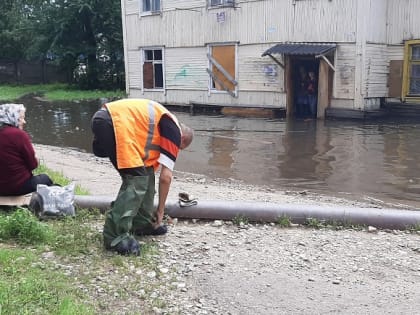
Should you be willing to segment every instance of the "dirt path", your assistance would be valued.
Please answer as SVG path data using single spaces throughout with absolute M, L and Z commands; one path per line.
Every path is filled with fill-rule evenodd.
M 273 224 L 253 224 L 237 226 L 229 222 L 214 221 L 205 222 L 177 221 L 167 235 L 156 239 L 162 252 L 162 268 L 170 271 L 175 290 L 165 292 L 167 304 L 164 308 L 155 308 L 155 314 L 273 314 L 418 314 L 420 309 L 420 266 L 418 262 L 420 257 L 420 233 L 399 231 L 356 230 L 331 228 L 319 229 L 300 227 L 281 228 Z M 187 192 L 198 199 L 241 200 L 252 200 L 284 203 L 338 204 L 364 206 L 354 201 L 305 193 L 282 191 L 274 191 L 270 188 L 249 186 L 229 180 L 213 180 L 200 175 L 176 172 L 169 198 L 174 200 L 179 192 Z M 116 195 L 121 181 L 116 172 L 107 161 L 82 152 L 46 146 L 36 146 L 38 157 L 50 168 L 58 171 L 89 190 L 91 194 Z

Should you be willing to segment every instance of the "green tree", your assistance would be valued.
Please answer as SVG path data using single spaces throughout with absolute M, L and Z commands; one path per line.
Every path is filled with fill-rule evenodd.
M 31 17 L 32 13 L 31 8 L 31 1 L 13 0 L 2 0 L 0 3 L 0 54 L 1 58 L 9 60 L 15 64 L 15 71 L 16 81 L 19 81 L 17 66 L 19 61 L 28 57 L 28 52 L 33 44 L 34 42 L 33 34 L 31 31 Z
M 75 81 L 81 88 L 92 89 L 112 86 L 115 82 L 107 80 L 119 74 L 123 78 L 124 67 L 123 58 L 123 45 L 120 0 L 17 0 L 0 0 L 0 58 L 12 60 L 16 64 L 21 60 L 42 60 L 53 59 L 60 64 L 70 79 Z
M 51 50 L 60 55 L 67 64 L 74 67 L 75 74 L 79 84 L 82 88 L 91 89 L 100 87 L 107 69 L 100 68 L 98 64 L 98 57 L 104 56 L 115 64 L 123 54 L 122 34 L 120 0 L 75 0 L 71 1 L 59 0 L 55 2 L 54 11 L 50 14 L 56 17 L 54 36 L 51 46 Z

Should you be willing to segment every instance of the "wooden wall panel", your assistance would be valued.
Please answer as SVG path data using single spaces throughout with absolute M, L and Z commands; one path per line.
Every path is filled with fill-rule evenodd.
M 285 93 L 284 82 L 284 69 L 277 64 L 269 56 L 261 57 L 261 56 L 264 51 L 271 47 L 271 45 L 246 45 L 238 47 L 238 75 L 239 89 L 242 91 L 263 91 L 281 93 Z M 274 56 L 281 61 L 283 61 L 281 55 Z
M 209 76 L 206 70 L 208 68 L 209 64 L 208 60 L 206 56 L 208 50 L 207 47 L 198 47 L 194 48 L 171 48 L 165 49 L 166 89 L 195 90 L 207 91 L 209 86 Z
M 403 60 L 391 60 L 390 63 L 389 67 L 388 86 L 388 96 L 391 97 L 397 98 L 401 97 L 402 93 L 403 68 Z
M 419 17 L 420 7 L 420 0 L 388 0 L 387 23 L 388 44 L 402 44 L 404 40 L 420 39 L 420 21 Z
M 364 81 L 363 83 L 365 87 L 365 97 L 386 97 L 388 93 L 387 85 L 388 75 L 388 51 L 386 45 L 378 45 L 370 44 L 365 47 Z

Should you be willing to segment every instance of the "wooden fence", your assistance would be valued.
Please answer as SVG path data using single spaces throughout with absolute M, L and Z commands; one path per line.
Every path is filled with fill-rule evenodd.
M 64 83 L 68 83 L 70 80 L 62 70 L 60 70 L 58 66 L 50 64 L 47 62 L 40 61 L 36 62 L 23 61 L 15 62 L 7 60 L 0 60 L 0 84 L 13 84 L 17 83 L 24 84 L 30 84 L 53 83 L 59 82 Z

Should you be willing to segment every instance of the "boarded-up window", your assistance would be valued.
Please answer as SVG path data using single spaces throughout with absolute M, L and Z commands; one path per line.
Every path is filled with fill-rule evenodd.
M 388 93 L 389 97 L 393 97 L 397 98 L 401 96 L 402 86 L 402 77 L 403 61 L 401 60 L 392 60 L 391 59 L 389 68 L 388 87 Z
M 233 45 L 224 45 L 220 46 L 211 46 L 211 54 L 209 58 L 211 65 L 211 69 L 209 73 L 211 77 L 211 88 L 214 90 L 226 91 L 231 93 L 235 91 L 235 87 L 237 83 L 235 79 L 236 67 L 236 55 L 235 57 L 236 47 Z
M 144 52 L 143 75 L 143 87 L 146 89 L 162 89 L 164 81 L 163 66 L 163 55 L 161 49 L 145 49 Z

